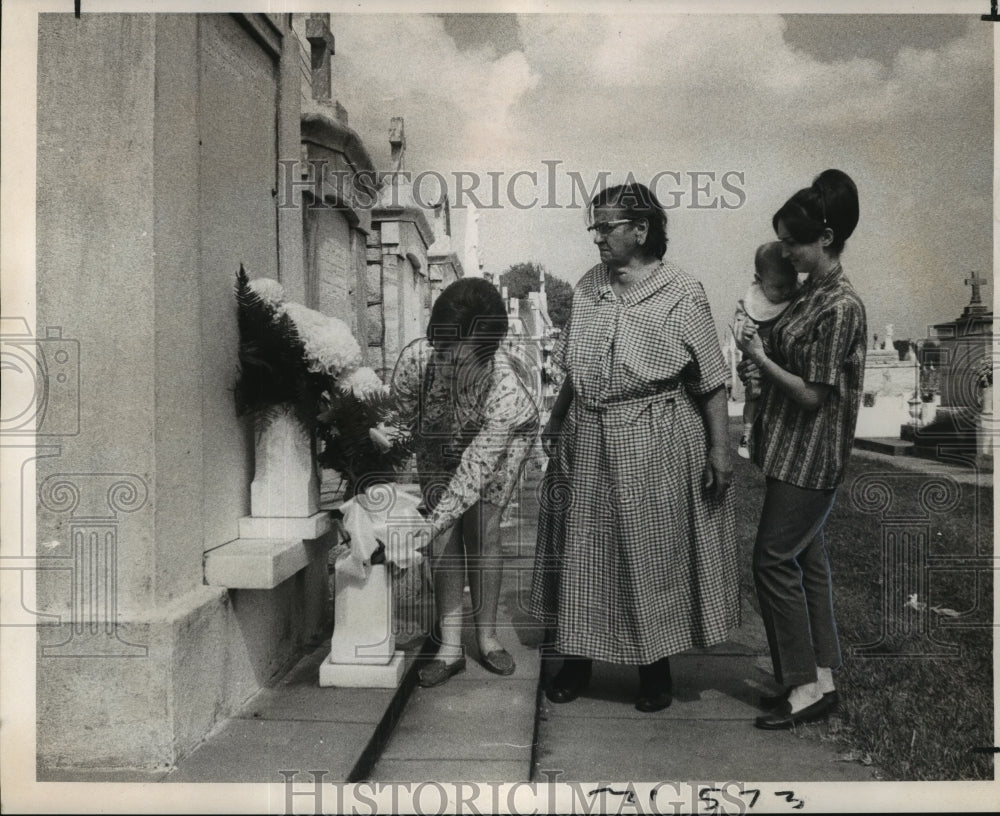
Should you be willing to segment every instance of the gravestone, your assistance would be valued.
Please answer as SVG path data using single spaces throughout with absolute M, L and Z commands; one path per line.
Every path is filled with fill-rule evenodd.
M 863 439 L 886 438 L 898 438 L 900 425 L 910 420 L 910 401 L 918 382 L 918 369 L 914 361 L 901 361 L 899 352 L 893 345 L 893 324 L 888 324 L 881 338 L 876 334 L 866 356 L 866 360 L 862 399 L 855 436 Z
M 901 433 L 925 453 L 963 459 L 978 467 L 992 470 L 992 440 L 995 429 L 992 422 L 993 311 L 981 300 L 981 289 L 990 282 L 974 273 L 964 281 L 972 290 L 970 301 L 956 320 L 933 325 L 934 337 L 939 346 L 941 402 L 933 422 L 921 428 L 904 428 Z

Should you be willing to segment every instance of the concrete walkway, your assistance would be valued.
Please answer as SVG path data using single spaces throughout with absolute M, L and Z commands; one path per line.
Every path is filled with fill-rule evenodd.
M 375 782 L 442 780 L 455 781 L 526 781 L 531 775 L 541 663 L 539 649 L 545 630 L 526 613 L 536 536 L 537 503 L 533 494 L 541 471 L 529 465 L 524 487 L 502 528 L 504 569 L 498 617 L 498 638 L 517 663 L 513 676 L 495 676 L 481 665 L 472 627 L 471 600 L 466 589 L 466 625 L 462 635 L 468 669 L 438 688 L 416 688 L 382 756 L 369 778 Z
M 319 688 L 318 667 L 328 651 L 328 643 L 316 649 L 274 688 L 263 690 L 234 718 L 226 722 L 163 781 L 172 782 L 283 782 L 281 771 L 326 771 L 325 781 L 535 781 L 668 780 L 837 781 L 873 779 L 870 768 L 842 760 L 828 732 L 840 724 L 837 718 L 790 732 L 763 732 L 753 727 L 756 696 L 768 688 L 770 666 L 761 623 L 750 598 L 744 598 L 744 625 L 727 642 L 712 649 L 688 652 L 672 660 L 675 691 L 672 707 L 649 715 L 633 709 L 638 677 L 634 668 L 597 663 L 590 689 L 578 701 L 553 706 L 539 693 L 541 676 L 558 668 L 538 656 L 544 632 L 526 612 L 536 531 L 538 470 L 528 475 L 516 512 L 504 529 L 505 572 L 500 605 L 500 639 L 518 662 L 514 676 L 494 676 L 480 665 L 470 625 L 466 630 L 467 670 L 440 687 L 425 690 L 415 685 L 422 638 L 406 643 L 409 669 L 399 690 Z
M 859 764 L 841 761 L 827 734 L 838 720 L 800 727 L 794 732 L 765 732 L 753 727 L 753 718 L 761 713 L 754 703 L 761 693 L 774 692 L 770 682 L 770 662 L 760 617 L 744 599 L 744 624 L 727 642 L 706 650 L 693 650 L 671 659 L 675 700 L 669 708 L 649 715 L 633 708 L 639 679 L 636 668 L 596 663 L 588 692 L 570 704 L 554 705 L 542 696 L 535 776 L 536 780 L 575 781 L 629 780 L 842 781 L 873 779 L 869 769 Z
M 467 626 L 463 637 L 468 668 L 438 688 L 416 688 L 381 757 L 368 778 L 378 782 L 442 779 L 452 781 L 527 781 L 531 772 L 540 663 L 538 645 L 542 637 L 532 621 L 519 620 L 519 577 L 530 576 L 531 559 L 514 557 L 507 560 L 501 594 L 500 616 L 507 625 L 500 628 L 499 638 L 518 664 L 514 675 L 503 677 L 491 673 L 481 665 L 471 625 Z

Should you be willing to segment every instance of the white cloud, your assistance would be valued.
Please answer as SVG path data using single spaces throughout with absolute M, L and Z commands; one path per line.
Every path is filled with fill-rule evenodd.
M 334 61 L 334 94 L 349 111 L 352 125 L 368 141 L 375 139 L 374 151 L 378 154 L 386 150 L 378 141 L 378 135 L 387 132 L 390 117 L 400 115 L 406 119 L 410 155 L 436 161 L 438 151 L 448 151 L 452 156 L 475 155 L 484 143 L 508 146 L 517 130 L 509 121 L 510 110 L 523 93 L 538 83 L 522 54 L 514 52 L 497 59 L 490 49 L 460 53 L 438 17 L 430 15 L 332 15 L 331 26 L 337 38 L 337 55 Z
M 522 49 L 499 57 L 490 49 L 461 53 L 436 18 L 410 15 L 396 17 L 336 16 L 332 22 L 338 41 L 335 88 L 361 135 L 378 155 L 390 115 L 406 116 L 411 170 L 533 170 L 544 176 L 543 159 L 562 160 L 561 170 L 581 171 L 588 186 L 600 170 L 648 176 L 660 170 L 744 171 L 747 203 L 736 211 L 694 211 L 683 206 L 671 212 L 671 253 L 704 279 L 718 319 L 723 322 L 758 242 L 770 238 L 770 217 L 784 199 L 825 167 L 838 166 L 853 174 L 862 192 L 862 221 L 845 257 L 857 286 L 869 300 L 872 324 L 895 322 L 902 332 L 955 316 L 967 297 L 955 270 L 990 269 L 992 173 L 992 32 L 971 22 L 965 35 L 935 49 L 901 48 L 890 64 L 858 57 L 824 62 L 787 44 L 781 17 L 744 15 L 536 15 L 519 16 Z M 595 261 L 578 212 L 506 209 L 482 212 L 480 235 L 488 267 L 498 269 L 521 260 L 538 260 L 572 281 Z

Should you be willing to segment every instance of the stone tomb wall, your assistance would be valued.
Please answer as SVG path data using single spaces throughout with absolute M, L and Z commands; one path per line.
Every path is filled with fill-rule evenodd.
M 38 92 L 37 327 L 53 327 L 78 348 L 76 389 L 52 389 L 48 410 L 77 418 L 76 427 L 37 461 L 36 484 L 21 485 L 27 507 L 37 489 L 36 541 L 21 544 L 38 565 L 26 579 L 37 583 L 38 636 L 37 685 L 37 745 L 39 773 L 59 767 L 152 770 L 169 767 L 218 722 L 293 662 L 323 625 L 327 565 L 318 561 L 268 591 L 205 585 L 204 554 L 238 537 L 238 521 L 248 510 L 253 438 L 251 425 L 235 416 L 232 389 L 237 373 L 238 328 L 232 287 L 241 262 L 253 277 L 279 275 L 290 298 L 301 302 L 305 294 L 301 258 L 303 227 L 299 209 L 278 209 L 274 194 L 277 156 L 300 156 L 300 95 L 282 90 L 300 81 L 297 63 L 288 64 L 289 38 L 283 15 L 53 14 L 39 17 Z

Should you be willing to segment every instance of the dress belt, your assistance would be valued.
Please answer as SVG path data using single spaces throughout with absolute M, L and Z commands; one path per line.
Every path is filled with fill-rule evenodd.
M 580 407 L 590 412 L 603 413 L 615 412 L 633 407 L 641 407 L 647 405 L 666 403 L 675 401 L 679 390 L 678 386 L 670 389 L 643 396 L 606 402 L 598 402 L 586 400 L 579 400 Z

